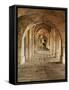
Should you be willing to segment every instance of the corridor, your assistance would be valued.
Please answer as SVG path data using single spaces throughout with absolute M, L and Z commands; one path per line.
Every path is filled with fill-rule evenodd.
M 18 82 L 35 81 L 50 80 L 54 80 L 65 79 L 65 47 L 65 12 L 61 10 L 55 10 L 39 9 L 34 9 L 22 8 L 18 8 L 18 66 L 17 70 L 18 70 L 17 76 L 18 74 Z

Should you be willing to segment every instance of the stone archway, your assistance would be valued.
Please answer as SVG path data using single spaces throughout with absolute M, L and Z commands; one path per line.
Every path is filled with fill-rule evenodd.
M 31 60 L 31 56 L 34 56 L 34 52 L 37 51 L 37 53 L 43 52 L 42 51 L 39 52 L 39 51 L 36 50 L 36 48 L 35 48 L 36 46 L 34 46 L 34 44 L 32 46 L 31 43 L 32 43 L 31 41 L 32 39 L 31 38 L 33 38 L 33 43 L 34 43 L 35 39 L 34 39 L 35 36 L 37 36 L 37 32 L 42 29 L 41 29 L 43 27 L 43 28 L 48 28 L 46 26 L 47 23 L 46 24 L 42 22 L 41 23 L 36 23 L 36 24 L 34 24 L 33 23 L 28 25 L 24 33 L 23 33 L 23 36 L 22 36 L 21 61 L 20 61 L 20 64 L 24 64 L 26 61 L 27 57 L 29 60 Z M 61 38 L 58 31 L 56 30 L 55 26 L 54 28 L 51 28 L 51 26 L 49 27 L 49 29 L 51 28 L 51 31 L 49 30 L 49 36 L 48 37 L 50 38 L 48 39 L 48 46 L 49 46 L 49 48 L 50 49 L 49 52 L 47 52 L 45 51 L 45 53 L 49 53 L 49 56 L 52 57 L 50 55 L 52 55 L 53 57 L 57 57 L 56 61 L 55 58 L 54 59 L 55 60 L 55 63 L 58 58 L 60 60 L 60 57 L 61 57 L 61 52 L 63 51 L 61 50 L 62 48 L 60 48 L 62 46 L 62 41 L 61 41 Z M 25 44 L 27 44 L 25 42 L 27 37 L 27 34 L 30 33 L 29 38 L 28 39 L 30 39 L 30 44 L 29 44 L 29 47 L 28 46 L 26 50 L 24 48 L 26 48 L 26 45 Z M 30 31 L 36 31 L 34 32 L 35 36 L 33 35 L 32 37 L 31 36 L 33 32 Z M 46 25 L 41 27 L 41 25 L 45 24 Z M 49 44 L 51 44 L 49 45 Z M 31 47 L 33 47 L 31 48 Z M 34 48 L 32 49 L 32 48 Z M 58 48 L 56 49 L 56 48 Z M 26 54 L 28 54 L 26 55 Z M 37 39 L 37 38 L 36 38 Z M 56 43 L 57 43 L 57 44 Z M 56 44 L 56 45 L 55 45 Z M 46 54 L 45 54 L 46 55 Z M 47 55 L 48 56 L 48 55 Z M 60 57 L 59 56 L 60 56 Z M 51 61 L 51 60 L 50 61 Z
M 24 43 L 26 35 L 29 30 L 32 30 L 30 29 L 34 27 L 32 26 L 35 26 L 35 24 L 32 24 L 28 25 L 22 37 L 22 43 L 21 56 L 21 60 L 20 64 L 24 64 L 26 59 L 26 58 L 25 54 L 26 56 L 25 52 L 26 53 L 24 49 L 25 47 L 25 43 Z

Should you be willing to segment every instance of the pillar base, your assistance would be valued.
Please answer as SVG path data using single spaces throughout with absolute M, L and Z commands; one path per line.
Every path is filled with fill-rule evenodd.
M 21 60 L 20 65 L 25 64 L 25 56 L 21 56 Z

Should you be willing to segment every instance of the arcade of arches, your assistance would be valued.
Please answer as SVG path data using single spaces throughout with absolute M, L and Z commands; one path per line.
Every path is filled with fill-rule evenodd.
M 24 9 L 19 8 L 18 11 L 18 81 L 22 81 L 39 80 L 47 80 L 60 79 L 64 79 L 65 77 L 64 73 L 65 73 L 64 67 L 65 61 L 65 34 L 64 30 L 65 26 L 65 16 L 64 11 L 49 10 L 29 9 L 26 8 Z M 39 78 L 40 73 L 41 75 Z M 28 69 L 25 68 L 28 67 Z M 53 72 L 54 76 L 52 74 Z

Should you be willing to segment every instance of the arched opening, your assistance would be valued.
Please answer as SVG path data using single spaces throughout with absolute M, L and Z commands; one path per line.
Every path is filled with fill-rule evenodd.
M 55 28 L 55 26 L 48 25 L 47 23 L 42 23 L 43 22 L 39 23 L 33 24 L 28 25 L 25 31 L 22 36 L 21 52 L 21 57 L 20 64 L 23 64 L 27 62 L 31 62 L 30 61 L 34 63 L 40 63 L 45 62 L 43 63 L 54 62 L 60 62 L 61 57 L 62 55 L 61 56 L 62 50 L 61 51 L 62 47 L 61 49 L 62 45 L 62 42 L 61 37 L 58 30 Z

